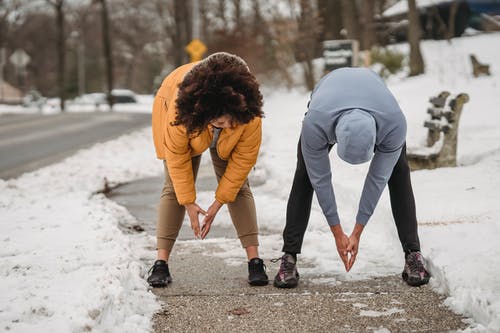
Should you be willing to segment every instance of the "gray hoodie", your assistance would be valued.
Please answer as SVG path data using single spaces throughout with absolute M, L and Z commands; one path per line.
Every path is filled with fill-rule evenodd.
M 373 156 L 365 181 L 357 215 L 356 222 L 365 225 L 373 213 L 385 186 L 399 157 L 406 138 L 406 120 L 394 97 L 379 76 L 371 70 L 362 68 L 341 68 L 331 72 L 320 81 L 312 92 L 308 111 L 303 121 L 301 137 L 301 146 L 308 175 L 328 224 L 332 226 L 340 223 L 331 178 L 331 171 L 328 153 L 329 145 L 337 144 L 339 157 L 352 164 L 363 163 Z

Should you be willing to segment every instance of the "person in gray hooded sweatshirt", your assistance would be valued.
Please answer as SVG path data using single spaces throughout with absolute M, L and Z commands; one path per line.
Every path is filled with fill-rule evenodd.
M 401 277 L 410 285 L 415 286 L 427 283 L 430 277 L 421 254 L 417 228 L 415 204 L 406 154 L 406 120 L 397 102 L 380 77 L 371 70 L 363 68 L 341 68 L 331 72 L 320 81 L 313 91 L 303 123 L 298 146 L 296 170 L 287 207 L 286 225 L 283 232 L 284 244 L 280 267 L 274 281 L 274 287 L 291 288 L 298 286 L 297 256 L 301 249 L 310 214 L 313 192 L 315 192 L 320 206 L 333 234 L 338 252 L 345 266 L 346 272 L 350 270 L 356 259 L 360 237 L 364 227 L 373 213 L 386 184 L 388 183 L 392 210 L 398 233 L 405 255 L 405 266 Z M 337 153 L 340 158 L 350 164 L 358 164 L 371 161 L 362 192 L 354 228 L 350 236 L 346 235 L 341 226 L 331 179 L 329 153 L 333 145 L 337 145 Z

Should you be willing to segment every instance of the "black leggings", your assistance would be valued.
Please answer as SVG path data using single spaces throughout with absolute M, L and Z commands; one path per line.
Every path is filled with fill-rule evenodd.
M 405 144 L 388 182 L 390 197 L 392 211 L 403 250 L 407 253 L 411 251 L 420 251 L 420 246 L 418 236 L 415 203 L 410 177 L 410 171 L 406 156 L 406 144 Z M 284 243 L 282 251 L 294 254 L 300 253 L 304 236 L 308 223 L 310 215 L 313 193 L 314 192 L 307 173 L 301 149 L 301 144 L 299 139 L 297 151 L 297 164 L 292 187 L 287 205 L 286 224 L 283 234 Z M 332 146 L 328 148 L 331 150 Z

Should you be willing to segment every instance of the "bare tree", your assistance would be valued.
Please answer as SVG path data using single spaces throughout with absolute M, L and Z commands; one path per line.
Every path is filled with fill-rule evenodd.
M 8 33 L 8 25 L 7 18 L 10 13 L 10 12 L 7 8 L 5 3 L 5 0 L 0 0 L 0 49 L 3 47 L 6 42 L 6 40 Z
M 407 0 L 409 9 L 408 14 L 409 23 L 408 32 L 408 39 L 410 46 L 410 71 L 409 76 L 415 76 L 424 73 L 424 61 L 420 49 L 421 31 L 421 27 L 419 17 L 419 13 L 416 7 L 415 0 Z
M 114 85 L 113 64 L 112 52 L 110 30 L 110 26 L 108 9 L 106 0 L 97 0 L 101 7 L 102 38 L 104 51 L 104 55 L 106 64 L 106 71 L 107 93 L 107 98 L 111 111 L 113 105 L 112 90 Z
M 262 17 L 260 5 L 259 0 L 254 0 L 253 3 L 253 8 L 252 28 L 252 32 L 254 36 L 257 36 L 262 32 L 263 26 L 264 21 Z
M 255 46 L 250 47 L 253 48 L 254 56 L 259 63 L 264 65 L 256 66 L 254 67 L 264 70 L 271 68 L 279 68 L 276 48 L 279 48 L 276 38 L 271 31 L 272 29 L 266 20 L 262 15 L 262 12 L 259 0 L 253 0 L 253 4 L 251 18 L 248 20 L 251 21 L 251 34 L 246 35 L 243 37 Z
M 448 23 L 447 39 L 449 40 L 455 36 L 455 28 L 456 24 L 455 23 L 458 9 L 459 3 L 458 1 L 454 0 L 452 4 L 450 5 Z
M 381 15 L 384 11 L 388 2 L 388 0 L 374 0 L 375 4 L 375 10 L 376 14 L 377 14 Z
M 321 41 L 325 40 L 336 39 L 341 39 L 342 19 L 341 0 L 317 0 L 317 4 L 320 21 L 320 29 L 319 37 Z
M 60 107 L 62 112 L 66 111 L 65 110 L 66 91 L 65 88 L 65 80 L 66 46 L 65 26 L 64 7 L 64 0 L 46 0 L 55 9 L 56 15 L 57 39 L 58 68 L 58 87 L 60 102 Z
M 316 50 L 318 26 L 314 23 L 317 22 L 310 0 L 300 0 L 300 14 L 297 18 L 298 32 L 298 38 L 295 44 L 295 51 L 296 59 L 303 64 L 302 65 L 306 87 L 310 90 L 314 89 L 315 83 L 314 69 L 312 61 Z
M 192 38 L 192 17 L 190 8 L 190 1 L 186 0 L 174 0 L 174 10 L 175 32 L 172 36 L 174 56 L 175 66 L 177 67 L 187 62 L 187 56 L 185 50 L 186 46 Z
M 241 0 L 233 0 L 233 5 L 235 10 L 234 13 L 235 19 L 234 17 L 235 25 L 235 30 L 237 31 L 241 31 L 243 27 L 242 12 L 241 4 Z
M 200 1 L 199 4 L 200 29 L 200 39 L 206 43 L 209 42 L 209 33 L 208 29 L 209 25 L 208 10 L 207 2 L 205 1 Z
M 151 24 L 151 20 L 156 18 L 156 14 L 147 11 L 152 9 L 150 2 L 145 2 L 141 0 L 134 0 L 132 8 L 122 8 L 114 12 L 113 16 L 113 20 L 120 20 L 122 26 L 127 26 L 128 29 L 119 28 L 113 30 L 115 55 L 114 53 L 114 60 L 119 61 L 121 66 L 115 69 L 115 83 L 119 86 L 120 84 L 132 88 L 137 81 L 137 75 L 146 69 L 140 67 L 141 61 L 146 54 L 147 45 L 158 40 L 161 30 L 155 25 Z
M 358 11 L 356 1 L 350 0 L 342 0 L 342 19 L 343 25 L 347 32 L 346 37 L 350 39 L 360 40 L 360 28 L 359 24 Z
M 361 49 L 365 50 L 369 50 L 372 46 L 376 44 L 376 37 L 374 21 L 375 9 L 375 2 L 372 0 L 362 0 L 362 30 Z
M 224 30 L 227 26 L 226 9 L 226 0 L 218 0 L 217 12 L 217 16 L 222 20 Z

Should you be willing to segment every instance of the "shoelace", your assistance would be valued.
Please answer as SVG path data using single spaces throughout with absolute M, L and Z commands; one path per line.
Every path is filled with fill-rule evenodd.
M 148 274 L 152 273 L 151 272 L 155 273 L 159 271 L 160 271 L 164 272 L 169 273 L 168 266 L 159 264 L 155 264 L 149 269 Z
M 415 256 L 411 256 L 408 261 L 408 265 L 410 269 L 410 271 L 415 272 L 420 272 L 424 271 L 424 266 L 420 256 L 416 255 Z
M 260 271 L 259 267 L 260 269 L 260 264 L 253 264 L 251 265 L 250 266 L 250 271 L 253 272 L 258 272 Z M 266 265 L 262 262 L 262 267 L 265 272 L 267 269 Z
M 288 273 L 292 274 L 294 269 L 295 264 L 292 263 L 285 259 L 284 260 L 284 256 L 281 257 L 269 260 L 273 263 L 275 263 L 281 260 L 280 269 L 280 271 L 284 271 L 287 273 Z

